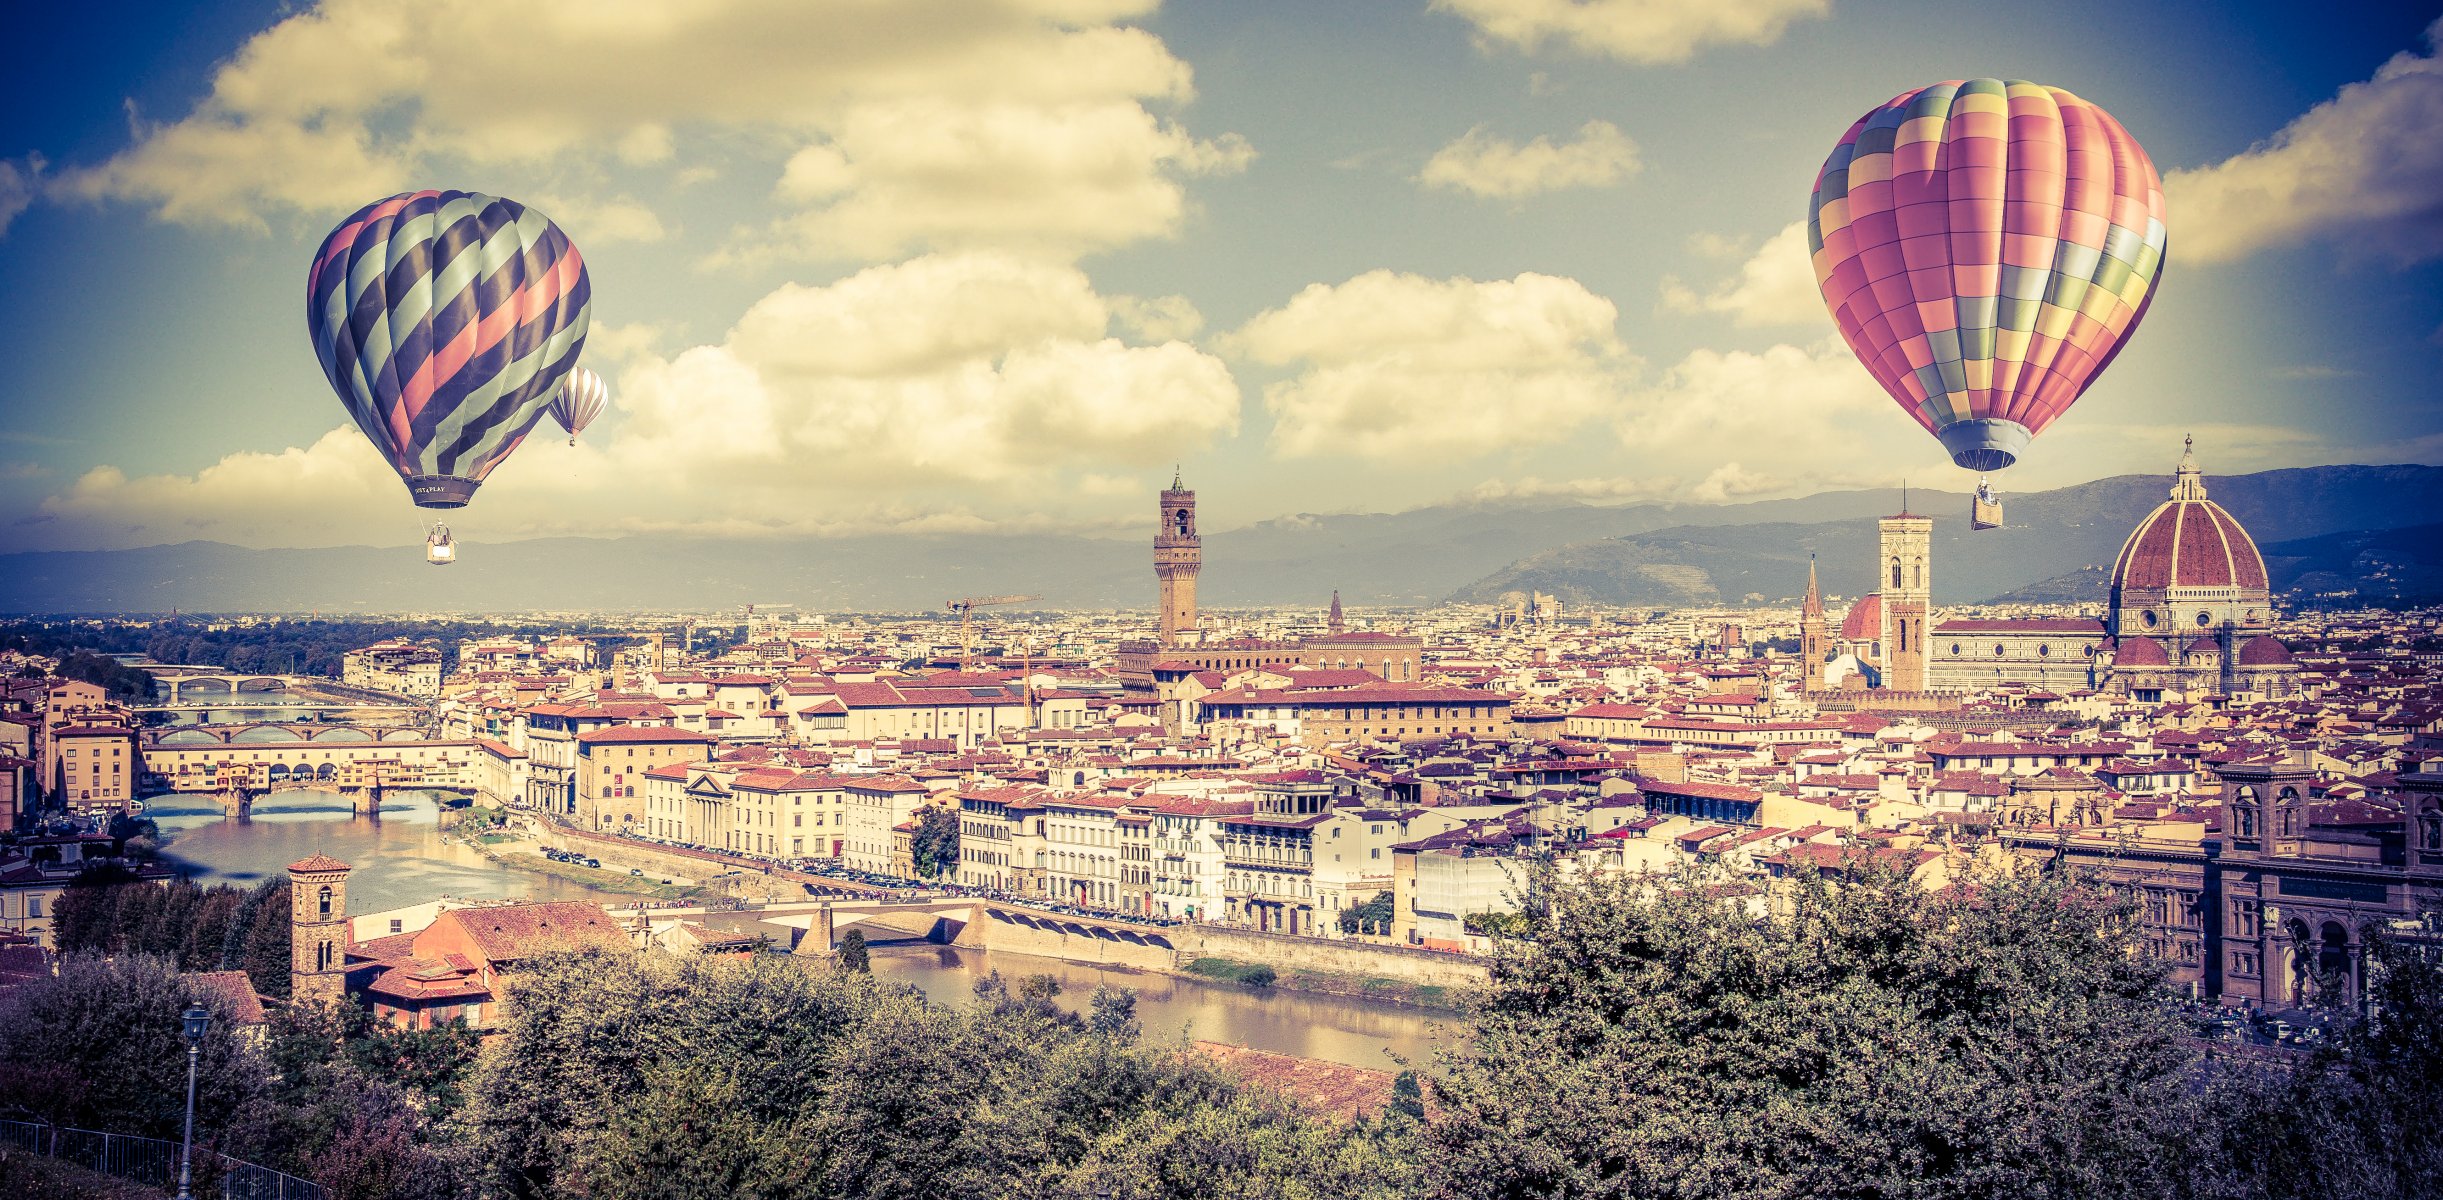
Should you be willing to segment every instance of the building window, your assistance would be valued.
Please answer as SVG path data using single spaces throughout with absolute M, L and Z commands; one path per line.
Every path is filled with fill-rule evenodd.
M 326 885 L 319 889 L 318 896 L 320 917 L 327 920 L 331 917 L 333 906 L 333 893 L 331 888 Z

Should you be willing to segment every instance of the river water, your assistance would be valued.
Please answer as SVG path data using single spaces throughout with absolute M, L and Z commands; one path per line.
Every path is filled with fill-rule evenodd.
M 319 852 L 350 863 L 349 908 L 360 915 L 447 897 L 621 902 L 624 897 L 588 891 L 575 883 L 506 866 L 439 834 L 439 810 L 426 793 L 406 793 L 387 800 L 377 815 L 357 814 L 350 799 L 332 793 L 303 790 L 272 793 L 257 800 L 247 818 L 226 817 L 210 796 L 161 795 L 148 799 L 146 810 L 164 837 L 164 856 L 198 882 L 249 885 L 284 874 L 287 864 Z M 966 1004 L 978 979 L 996 970 L 1012 985 L 1027 975 L 1051 974 L 1063 987 L 1057 1003 L 1083 1014 L 1097 985 L 1137 991 L 1137 1013 L 1148 1040 L 1171 1041 L 1182 1036 L 1387 1070 L 1400 1069 L 1391 1053 L 1422 1063 L 1429 1058 L 1435 1029 L 1452 1021 L 1449 1015 L 1364 1000 L 1177 978 L 1016 954 L 917 944 L 874 947 L 871 959 L 875 975 L 914 984 L 938 1004 Z
M 1084 1015 L 1096 986 L 1131 989 L 1138 993 L 1137 1012 L 1146 1040 L 1168 1042 L 1184 1037 L 1393 1071 L 1401 1069 L 1395 1054 L 1422 1065 L 1429 1061 L 1436 1026 L 1452 1025 L 1454 1016 L 1365 1000 L 1272 989 L 1254 991 L 1233 983 L 1214 983 L 1009 953 L 919 944 L 874 947 L 870 961 L 875 976 L 914 984 L 935 1002 L 954 1004 L 969 1001 L 975 981 L 996 970 L 1013 989 L 1025 975 L 1050 974 L 1062 984 L 1056 1003 Z
M 256 800 L 247 818 L 225 816 L 213 796 L 161 795 L 147 799 L 145 815 L 154 820 L 164 838 L 164 856 L 198 882 L 249 885 L 284 874 L 287 864 L 320 852 L 351 864 L 348 905 L 358 915 L 411 905 L 445 896 L 550 900 L 607 898 L 563 879 L 513 868 L 487 858 L 473 847 L 443 840 L 438 829 L 439 810 L 428 794 L 413 792 L 391 796 L 374 815 L 356 814 L 351 799 L 329 792 L 298 790 L 271 793 Z

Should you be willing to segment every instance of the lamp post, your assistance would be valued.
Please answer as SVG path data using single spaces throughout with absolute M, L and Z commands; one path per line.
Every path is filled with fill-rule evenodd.
M 188 1065 L 184 1133 L 182 1144 L 180 1178 L 177 1200 L 193 1200 L 191 1185 L 191 1157 L 196 1080 L 201 1046 L 209 1026 L 210 1014 L 201 1004 L 191 1004 L 183 1014 L 182 1036 L 188 1050 Z

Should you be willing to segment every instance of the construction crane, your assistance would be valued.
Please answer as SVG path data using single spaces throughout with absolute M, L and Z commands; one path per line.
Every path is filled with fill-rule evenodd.
M 972 652 L 972 615 L 975 608 L 1001 606 L 1038 600 L 1042 597 L 1034 595 L 1000 595 L 996 596 L 970 597 L 951 600 L 946 605 L 947 611 L 959 614 L 960 656 L 959 663 L 962 674 L 969 668 Z

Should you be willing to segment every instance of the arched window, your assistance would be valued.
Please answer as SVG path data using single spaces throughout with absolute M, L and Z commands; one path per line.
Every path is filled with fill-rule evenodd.
M 1899 559 L 1895 557 L 1890 560 L 1890 586 L 1895 589 L 1903 587 L 1902 567 Z
M 1176 533 L 1181 536 L 1186 536 L 1190 534 L 1192 529 L 1192 518 L 1191 511 L 1185 508 L 1181 508 L 1174 513 L 1174 528 Z
M 332 943 L 325 941 L 318 945 L 316 957 L 316 972 L 327 971 L 332 967 Z
M 2433 808 L 2428 808 L 2420 817 L 2422 849 L 2432 851 L 2443 851 L 2443 813 Z
M 333 904 L 333 889 L 326 884 L 320 888 L 318 894 L 320 916 L 324 919 L 328 919 L 332 916 Z
M 1911 567 L 1912 573 L 1912 586 L 1921 590 L 1925 585 L 1923 576 L 1924 568 L 1923 559 L 1913 559 Z

